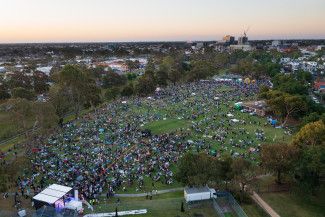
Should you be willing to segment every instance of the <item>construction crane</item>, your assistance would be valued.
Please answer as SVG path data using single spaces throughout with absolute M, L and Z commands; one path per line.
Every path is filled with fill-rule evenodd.
M 247 37 L 247 34 L 250 29 L 250 27 L 248 27 L 244 32 L 244 37 Z

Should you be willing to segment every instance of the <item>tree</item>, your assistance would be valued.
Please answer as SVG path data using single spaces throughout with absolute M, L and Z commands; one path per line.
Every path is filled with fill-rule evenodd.
M 17 87 L 12 90 L 12 97 L 15 98 L 23 98 L 29 100 L 33 100 L 31 99 L 35 98 L 35 93 L 32 91 L 21 87 Z
M 49 90 L 49 86 L 47 82 L 48 82 L 48 76 L 42 72 L 35 72 L 32 78 L 33 80 L 33 85 L 35 93 L 41 94 L 47 92 Z
M 68 94 L 69 100 L 72 104 L 74 113 L 78 117 L 80 110 L 85 106 L 93 106 L 99 103 L 100 99 L 99 95 L 100 93 L 99 88 L 97 88 L 96 84 L 92 77 L 87 72 L 82 70 L 82 68 L 76 66 L 70 65 L 66 65 L 60 72 L 58 77 L 59 85 L 64 89 L 65 89 Z
M 84 106 L 87 108 L 91 107 L 95 107 L 101 103 L 101 101 L 102 101 L 100 96 L 101 92 L 100 88 L 98 88 L 94 80 L 89 77 L 85 80 L 88 80 L 85 85 L 85 89 L 84 89 L 83 93 L 85 100 Z
M 316 122 L 310 123 L 306 125 L 295 135 L 293 139 L 292 144 L 299 147 L 300 148 L 306 148 L 320 145 L 324 144 L 325 140 L 325 127 L 324 122 L 321 120 Z
M 105 73 L 105 68 L 102 66 L 96 66 L 95 68 L 91 68 L 90 70 L 90 74 L 91 73 L 93 77 L 98 79 L 102 78 L 102 77 L 106 72 Z
M 180 71 L 177 69 L 173 68 L 169 71 L 168 75 L 168 79 L 174 84 L 176 84 L 176 82 L 180 81 L 182 77 L 182 75 Z
M 34 107 L 35 109 L 37 125 L 40 129 L 42 133 L 46 133 L 58 124 L 58 117 L 56 114 L 55 109 L 51 103 L 45 103 L 41 102 L 43 103 L 36 103 Z
M 135 86 L 136 91 L 138 95 L 143 96 L 145 96 L 154 92 L 156 88 L 155 82 L 153 77 L 151 73 L 150 74 L 146 74 L 138 79 L 138 81 Z
M 156 69 L 154 62 L 152 58 L 149 58 L 148 61 L 147 66 L 146 64 L 145 72 L 149 72 L 154 73 L 154 72 Z
M 220 69 L 223 68 L 224 68 L 229 65 L 230 61 L 229 57 L 230 59 L 230 57 L 228 53 L 218 53 L 215 57 L 214 61 L 216 65 L 216 67 Z
M 211 157 L 208 155 L 204 153 L 196 154 L 190 153 L 186 153 L 180 160 L 178 166 L 178 170 L 176 174 L 176 179 L 180 182 L 186 185 L 193 186 L 203 186 L 207 184 L 210 179 L 210 167 Z
M 272 79 L 272 81 L 274 85 L 274 89 L 290 94 L 297 95 L 295 94 L 303 95 L 307 95 L 308 93 L 308 87 L 305 80 L 299 80 L 294 77 L 294 75 L 290 75 L 278 74 Z
M 56 114 L 61 122 L 66 114 L 69 112 L 71 107 L 72 107 L 71 103 L 69 99 L 69 94 L 67 88 L 62 87 L 59 85 L 55 85 L 51 87 L 49 93 L 49 101 L 52 105 Z
M 297 79 L 302 82 L 305 83 L 311 83 L 313 79 L 313 77 L 311 73 L 301 70 L 299 70 L 296 74 Z
M 291 145 L 285 144 L 275 144 L 271 145 L 267 144 L 262 146 L 261 155 L 262 164 L 264 168 L 271 172 L 275 172 L 277 175 L 277 183 L 281 185 L 281 174 L 288 172 L 291 168 L 292 170 L 292 165 L 295 160 L 297 155 L 297 151 L 295 147 Z
M 121 92 L 122 97 L 123 96 L 128 96 L 126 97 L 133 95 L 134 93 L 134 88 L 132 83 L 130 83 L 124 87 Z
M 304 117 L 300 125 L 299 124 L 300 128 L 301 128 L 307 124 L 313 122 L 315 122 L 319 120 L 323 120 L 324 123 L 325 121 L 325 113 L 324 113 L 321 115 L 316 112 L 313 112 L 309 114 Z
M 20 87 L 28 89 L 32 89 L 32 85 L 31 78 L 28 76 L 27 76 L 25 72 L 17 72 L 9 76 L 8 86 L 11 90 L 12 89 Z
M 126 84 L 127 83 L 127 79 L 126 76 L 122 75 L 118 75 L 120 74 L 113 72 L 109 72 L 104 76 L 103 81 L 103 87 L 106 88 L 110 88 L 116 86 L 122 86 Z
M 7 106 L 9 109 L 10 114 L 13 120 L 18 124 L 19 128 L 25 131 L 25 136 L 28 137 L 28 131 L 30 127 L 29 123 L 33 120 L 35 116 L 33 103 L 25 99 L 19 98 L 17 99 L 11 99 L 7 102 Z
M 196 81 L 201 79 L 205 79 L 209 76 L 213 75 L 215 73 L 215 69 L 210 62 L 209 62 L 201 60 L 197 61 L 194 61 L 192 68 L 189 73 L 188 76 L 187 80 L 191 82 L 192 81 Z
M 115 100 L 118 96 L 120 93 L 120 89 L 117 87 L 113 87 L 111 88 L 106 90 L 105 94 L 105 98 L 108 100 Z
M 315 193 L 315 190 L 319 187 L 320 183 L 321 174 L 324 174 L 325 170 L 325 126 L 324 122 L 321 120 L 316 122 L 310 123 L 301 128 L 299 132 L 294 136 L 292 143 L 293 146 L 297 147 L 299 153 L 299 157 L 295 164 L 294 172 L 296 181 L 300 185 L 301 189 Z
M 158 85 L 162 86 L 166 86 L 167 84 L 168 76 L 167 71 L 163 68 L 159 68 L 159 69 L 156 73 L 156 80 Z
M 287 123 L 288 119 L 294 116 L 299 114 L 299 112 L 303 112 L 307 110 L 307 106 L 306 102 L 302 96 L 296 95 L 290 95 L 290 94 L 275 90 L 271 90 L 263 94 L 266 99 L 267 99 L 267 103 L 273 113 L 280 117 L 283 120 L 282 123 L 283 126 Z
M 219 180 L 220 180 L 226 184 L 226 189 L 228 189 L 228 183 L 232 181 L 230 180 L 233 180 L 234 176 L 232 169 L 233 158 L 232 160 L 231 156 L 226 155 L 226 156 L 220 159 L 219 163 L 220 167 L 219 170 Z
M 136 79 L 137 77 L 138 76 L 134 73 L 127 73 L 127 77 L 128 81 L 132 81 Z
M 255 173 L 255 169 L 252 163 L 249 161 L 245 159 L 241 158 L 237 158 L 233 160 L 232 165 L 232 169 L 234 176 L 234 180 L 239 184 L 241 188 L 242 196 L 245 191 L 246 186 L 250 183 L 252 182 L 256 175 Z
M 180 67 L 176 60 L 171 56 L 166 56 L 168 57 L 163 58 L 162 62 L 159 67 L 159 71 L 156 73 L 159 74 L 159 75 L 157 79 L 158 84 L 163 85 L 163 86 L 167 84 L 167 80 L 171 81 L 174 84 L 181 79 L 180 68 Z

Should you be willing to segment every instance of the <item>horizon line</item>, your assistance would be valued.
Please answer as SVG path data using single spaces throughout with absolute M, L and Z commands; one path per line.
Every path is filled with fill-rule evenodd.
M 221 40 L 147 40 L 141 41 L 143 40 L 138 40 L 134 41 L 70 41 L 72 42 L 67 41 L 53 42 L 55 41 L 43 42 L 4 42 L 0 42 L 0 45 L 4 45 L 25 44 L 88 44 L 95 43 L 93 44 L 112 43 L 167 43 L 174 42 L 178 43 L 183 42 L 214 42 L 223 41 Z M 304 41 L 308 41 L 306 40 L 313 41 L 320 41 L 325 40 L 325 38 L 299 38 L 301 39 L 293 38 L 289 39 L 291 38 L 284 39 L 274 38 L 275 39 L 269 38 L 271 39 L 260 39 L 248 40 L 251 41 L 274 41 L 278 40 L 283 41 L 300 41 L 298 40 Z

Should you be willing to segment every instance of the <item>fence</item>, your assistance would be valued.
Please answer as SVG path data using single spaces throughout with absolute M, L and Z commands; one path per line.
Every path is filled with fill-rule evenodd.
M 213 199 L 213 207 L 220 217 L 232 216 L 241 217 L 248 217 L 241 207 L 234 198 L 229 192 L 218 192 L 216 193 L 216 197 L 217 198 Z

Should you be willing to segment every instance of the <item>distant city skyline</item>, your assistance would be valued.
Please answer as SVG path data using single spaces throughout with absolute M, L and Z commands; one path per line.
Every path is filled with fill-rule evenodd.
M 26 43 L 49 42 L 99 42 L 174 41 L 221 40 L 224 35 L 232 35 L 238 38 L 250 26 L 248 35 L 251 40 L 274 39 L 325 39 L 325 0 L 319 0 L 27 0 L 0 0 L 0 43 Z

